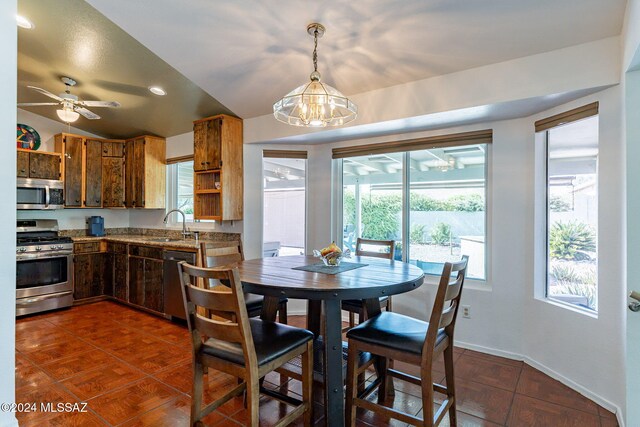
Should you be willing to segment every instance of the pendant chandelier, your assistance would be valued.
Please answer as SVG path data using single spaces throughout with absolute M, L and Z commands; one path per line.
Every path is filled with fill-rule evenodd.
M 273 105 L 274 115 L 277 120 L 294 126 L 315 127 L 338 126 L 351 122 L 357 117 L 357 106 L 349 99 L 336 89 L 321 82 L 321 76 L 317 69 L 317 41 L 325 32 L 325 27 L 317 23 L 312 23 L 307 28 L 307 32 L 314 37 L 313 64 L 315 69 L 310 75 L 310 82 L 303 84 L 287 94 Z

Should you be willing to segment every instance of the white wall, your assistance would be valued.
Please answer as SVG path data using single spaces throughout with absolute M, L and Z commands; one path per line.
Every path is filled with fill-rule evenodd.
M 129 227 L 129 210 L 105 209 L 61 209 L 63 210 L 47 211 L 38 210 L 30 211 L 18 211 L 17 218 L 22 219 L 57 219 L 59 224 L 60 229 L 86 229 L 86 218 L 94 215 L 103 216 L 105 220 L 105 227 L 110 228 L 114 228 Z M 78 128 L 68 126 L 62 122 L 53 120 L 21 109 L 17 109 L 17 122 L 23 124 L 29 125 L 37 131 L 41 138 L 41 146 L 38 151 L 54 151 L 54 136 L 62 132 L 78 134 L 93 137 L 99 137 L 98 135 L 92 134 L 84 131 Z M 51 107 L 41 107 L 44 108 L 53 108 Z
M 640 0 L 628 0 L 621 40 L 623 52 L 622 68 L 622 72 L 628 71 L 630 67 L 638 66 L 640 62 Z
M 0 133 L 3 142 L 0 146 L 0 156 L 3 166 L 0 170 L 0 180 L 3 184 L 0 199 L 0 235 L 2 239 L 0 246 L 0 386 L 0 402 L 10 403 L 15 401 L 15 276 L 16 272 L 15 255 L 15 217 L 16 195 L 15 191 L 16 175 L 16 151 L 13 143 L 15 136 L 17 90 L 17 39 L 15 18 L 17 10 L 16 0 L 5 0 L 0 3 L 0 73 Z M 0 411 L 0 427 L 18 426 L 13 413 Z

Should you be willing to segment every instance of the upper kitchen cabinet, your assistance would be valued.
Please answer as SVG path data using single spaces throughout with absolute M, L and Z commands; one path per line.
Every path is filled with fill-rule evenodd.
M 241 119 L 225 115 L 218 115 L 194 121 L 194 218 L 206 220 L 241 220 L 243 215 L 243 125 Z
M 101 158 L 102 166 L 102 185 L 103 207 L 107 208 L 125 208 L 125 160 L 124 155 L 125 141 L 103 141 Z
M 59 153 L 37 152 L 24 149 L 18 149 L 17 154 L 17 176 L 23 178 L 59 180 L 61 176 L 60 170 L 61 166 L 61 156 Z
M 166 182 L 166 142 L 164 138 L 149 136 L 144 136 L 127 140 L 125 146 L 125 207 L 134 208 L 161 209 L 165 207 Z
M 64 184 L 65 207 L 74 208 L 102 208 L 102 140 L 70 134 L 57 134 L 55 138 L 55 150 L 62 154 L 62 173 Z
M 62 175 L 64 182 L 64 189 L 65 207 L 83 207 L 84 203 L 84 182 L 83 178 L 84 168 L 84 157 L 85 151 L 84 146 L 85 138 L 79 135 L 65 134 L 59 134 L 55 136 L 55 150 L 62 154 Z

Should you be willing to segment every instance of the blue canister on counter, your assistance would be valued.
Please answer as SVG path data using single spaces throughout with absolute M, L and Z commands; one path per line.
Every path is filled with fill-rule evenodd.
M 99 237 L 104 236 L 104 218 L 100 216 L 90 216 L 87 222 L 88 226 L 87 233 L 88 236 L 92 236 Z

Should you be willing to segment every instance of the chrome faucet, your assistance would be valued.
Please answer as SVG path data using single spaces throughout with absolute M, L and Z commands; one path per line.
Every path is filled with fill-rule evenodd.
M 186 217 L 183 211 L 179 209 L 171 209 L 165 216 L 163 220 L 163 221 L 166 225 L 169 215 L 174 212 L 180 213 L 182 216 L 182 224 L 183 228 L 181 233 L 185 239 L 192 234 L 191 233 L 191 232 L 187 230 L 186 225 Z

